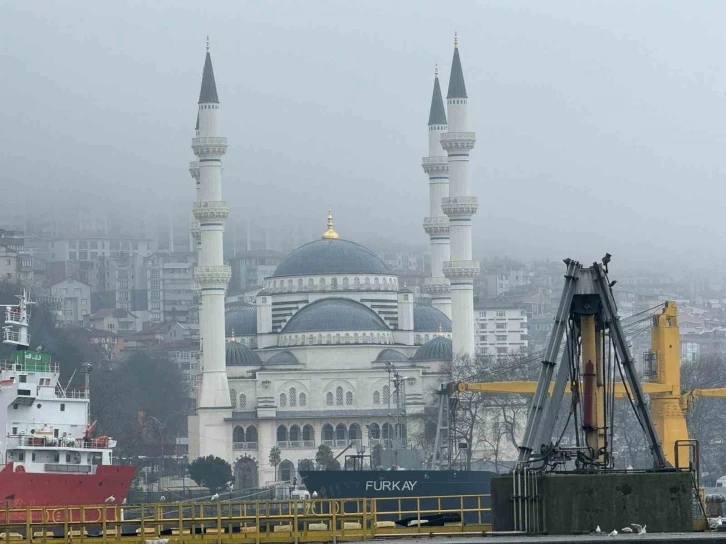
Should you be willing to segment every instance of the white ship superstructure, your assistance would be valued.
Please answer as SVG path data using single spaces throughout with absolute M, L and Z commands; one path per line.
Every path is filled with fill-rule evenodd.
M 0 429 L 4 429 L 4 438 L 0 444 L 0 452 L 5 464 L 13 463 L 16 472 L 93 474 L 96 466 L 112 464 L 112 452 L 115 442 L 107 437 L 91 438 L 93 427 L 89 420 L 90 399 L 88 381 L 91 365 L 85 363 L 86 387 L 75 389 L 65 388 L 60 381 L 59 365 L 45 352 L 29 350 L 30 338 L 28 331 L 30 301 L 25 290 L 16 306 L 5 306 L 5 320 L 3 330 L 3 342 L 17 347 L 10 360 L 0 361 Z

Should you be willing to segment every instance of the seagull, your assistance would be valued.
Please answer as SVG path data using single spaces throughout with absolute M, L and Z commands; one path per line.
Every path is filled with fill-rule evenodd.
M 643 534 L 643 528 L 644 527 L 639 524 L 635 523 L 631 523 L 629 527 L 632 531 L 638 534 Z
M 632 528 L 628 526 L 621 529 L 621 532 L 624 533 L 632 533 L 633 531 L 633 529 Z
M 161 500 L 162 502 L 166 500 L 166 498 L 163 494 L 160 498 L 160 502 Z
M 600 534 L 602 532 L 600 526 L 598 525 L 595 530 L 596 535 L 597 534 Z
M 116 499 L 115 498 L 112 494 L 111 496 L 107 497 L 104 502 L 107 503 L 111 503 L 115 502 Z
M 211 496 L 210 500 L 213 501 L 214 501 L 219 499 L 219 495 L 220 494 L 216 493 L 215 494 Z
M 638 533 L 639 535 L 643 535 L 646 534 L 646 525 L 643 525 L 641 529 L 640 529 Z
M 318 496 L 317 491 L 313 491 L 312 496 L 312 498 L 317 498 Z
M 617 535 L 618 534 L 617 530 L 613 530 L 612 532 L 608 534 L 609 537 L 613 537 Z

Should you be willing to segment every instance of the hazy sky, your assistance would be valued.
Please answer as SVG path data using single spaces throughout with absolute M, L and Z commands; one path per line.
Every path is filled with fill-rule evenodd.
M 457 30 L 477 145 L 472 154 L 471 177 L 481 206 L 474 220 L 475 254 L 538 258 L 570 256 L 587 262 L 608 251 L 621 260 L 723 263 L 726 133 L 726 77 L 720 68 L 726 51 L 726 1 L 502 1 L 471 2 L 411 1 L 187 1 L 66 2 L 6 0 L 0 4 L 0 123 L 0 195 L 24 192 L 45 203 L 72 198 L 127 210 L 131 221 L 139 208 L 189 210 L 195 190 L 188 171 L 206 38 L 209 34 L 221 106 L 222 134 L 230 139 L 224 172 L 224 193 L 234 213 L 322 234 L 328 206 L 334 209 L 337 230 L 349 240 L 398 239 L 413 244 L 426 244 L 421 218 L 428 214 L 428 182 L 419 162 L 427 152 L 427 120 L 435 62 L 440 64 L 445 90 Z

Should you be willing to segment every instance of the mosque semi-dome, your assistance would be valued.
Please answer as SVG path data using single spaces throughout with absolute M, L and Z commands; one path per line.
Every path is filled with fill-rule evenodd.
M 257 310 L 255 306 L 240 308 L 227 312 L 225 316 L 225 337 L 238 336 L 244 336 L 255 335 L 257 332 L 257 319 L 256 314 Z
M 448 361 L 452 360 L 452 342 L 450 339 L 440 336 L 436 336 L 418 349 L 412 358 L 412 360 L 421 362 L 428 361 Z
M 259 366 L 263 364 L 259 356 L 251 349 L 243 344 L 234 341 L 226 342 L 225 352 L 226 366 Z
M 452 326 L 450 318 L 445 314 L 432 306 L 418 303 L 414 303 L 413 307 L 414 321 L 414 330 L 418 332 L 452 332 Z
M 404 354 L 397 350 L 389 348 L 386 348 L 381 351 L 376 358 L 374 362 L 401 362 L 409 360 Z
M 348 299 L 336 298 L 327 298 L 312 303 L 304 307 L 292 316 L 281 332 L 284 334 L 291 333 L 337 331 L 390 331 L 389 327 L 385 323 L 374 311 L 359 303 Z
M 274 355 L 264 363 L 267 364 L 296 364 L 299 362 L 295 355 L 289 351 L 285 350 Z

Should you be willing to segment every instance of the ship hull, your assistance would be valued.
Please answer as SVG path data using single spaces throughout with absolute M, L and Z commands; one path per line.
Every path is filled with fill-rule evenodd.
M 491 523 L 490 506 L 490 481 L 497 473 L 482 471 L 424 471 L 414 470 L 388 471 L 362 470 L 358 471 L 301 471 L 300 475 L 308 491 L 317 493 L 318 498 L 337 499 L 376 499 L 377 519 L 395 521 L 425 512 L 429 515 L 438 512 L 463 512 L 462 520 L 466 524 Z M 359 506 L 344 503 L 343 508 L 354 512 Z
M 109 504 L 109 506 L 121 504 L 130 488 L 136 470 L 134 466 L 111 465 L 98 465 L 94 474 L 60 473 L 31 473 L 15 470 L 11 462 L 0 473 L 0 499 L 6 512 L 11 514 L 12 522 L 25 521 L 26 513 L 11 510 L 18 509 L 48 507 L 44 510 L 32 510 L 33 521 L 38 521 L 44 516 L 49 520 L 64 521 L 67 516 L 70 521 L 79 519 L 80 510 L 68 507 Z M 110 521 L 115 514 L 115 508 L 106 508 L 106 517 Z M 103 517 L 101 506 L 98 510 L 99 522 Z M 104 503 L 108 497 L 114 497 L 113 503 Z M 86 513 L 86 519 L 93 515 Z M 4 517 L 0 511 L 0 520 Z
M 316 492 L 320 498 L 380 498 L 427 497 L 477 495 L 488 495 L 490 490 L 490 481 L 497 473 L 485 471 L 460 471 L 446 470 L 434 471 L 412 470 L 390 471 L 363 470 L 359 471 L 301 471 L 300 475 L 306 487 L 310 493 Z

